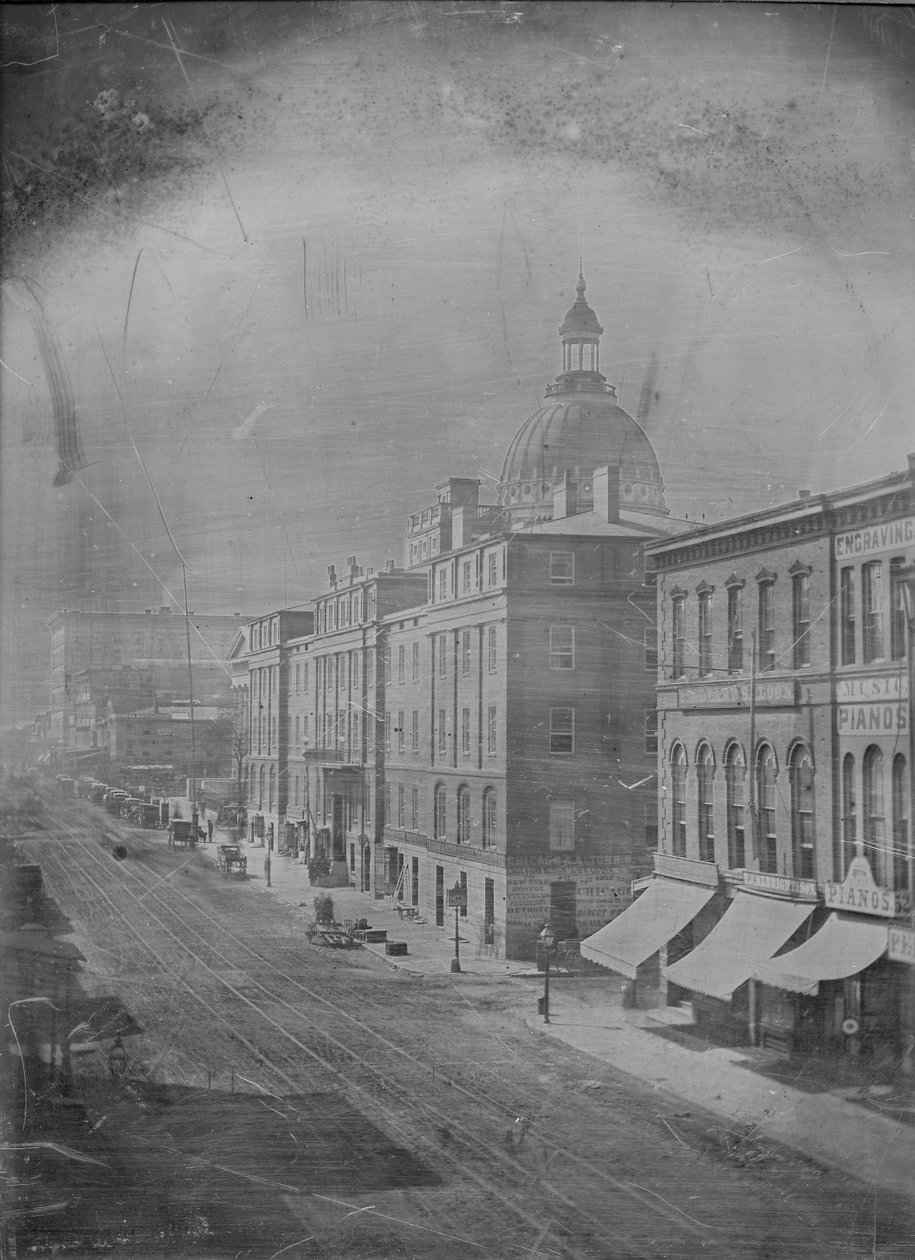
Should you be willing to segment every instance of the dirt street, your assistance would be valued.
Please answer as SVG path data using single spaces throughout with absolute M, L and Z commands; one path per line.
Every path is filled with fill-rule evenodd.
M 82 1158 L 48 1154 L 33 1162 L 32 1199 L 44 1205 L 23 1240 L 34 1254 L 227 1257 L 464 1259 L 482 1257 L 780 1257 L 905 1256 L 911 1235 L 907 1208 L 783 1150 L 728 1142 L 715 1119 L 528 1029 L 523 1021 L 539 994 L 531 980 L 458 976 L 411 978 L 361 950 L 337 951 L 306 942 L 307 915 L 263 894 L 254 881 L 222 880 L 196 850 L 168 849 L 164 833 L 120 829 L 131 856 L 115 862 L 101 836 L 119 826 L 82 801 L 55 809 L 56 833 L 29 841 L 26 855 L 43 866 L 47 888 L 74 925 L 74 940 L 87 957 L 85 988 L 118 998 L 144 1031 L 126 1041 L 132 1060 L 127 1076 L 114 1083 L 98 1051 L 74 1055 L 75 1096 L 87 1110 L 64 1145 Z

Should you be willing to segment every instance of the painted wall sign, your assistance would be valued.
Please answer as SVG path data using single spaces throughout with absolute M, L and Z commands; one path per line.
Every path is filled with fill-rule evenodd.
M 688 882 L 697 883 L 711 887 L 717 887 L 719 880 L 718 866 L 714 863 L 703 862 L 663 853 L 654 853 L 654 870 L 658 874 Z
M 680 709 L 699 708 L 750 707 L 751 685 L 749 681 L 714 683 L 678 688 L 678 701 Z M 793 706 L 796 702 L 795 679 L 757 680 L 755 688 L 755 702 L 757 706 Z
M 915 967 L 915 929 L 893 926 L 889 926 L 888 931 L 888 955 L 890 959 L 907 963 Z
M 890 676 L 874 676 L 839 679 L 836 684 L 836 702 L 884 701 L 903 700 L 908 698 L 907 677 L 903 671 Z
M 897 702 L 884 703 L 840 704 L 837 707 L 837 729 L 841 737 L 866 737 L 884 735 L 904 735 L 908 729 L 907 703 Z
M 835 539 L 834 552 L 836 560 L 862 557 L 879 553 L 908 547 L 915 543 L 915 517 L 909 517 L 856 531 L 837 535 Z
M 825 882 L 825 903 L 827 907 L 882 917 L 894 917 L 897 912 L 896 895 L 893 890 L 879 886 L 875 883 L 868 860 L 861 855 L 851 860 L 845 880 L 841 884 L 830 881 Z
M 818 895 L 816 880 L 803 879 L 757 871 L 745 870 L 743 874 L 743 887 L 755 891 L 785 896 L 798 900 L 817 901 Z

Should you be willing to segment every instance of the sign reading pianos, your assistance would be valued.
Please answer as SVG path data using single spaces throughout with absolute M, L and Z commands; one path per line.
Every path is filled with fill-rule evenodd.
M 836 685 L 837 727 L 840 738 L 871 738 L 879 736 L 905 736 L 908 728 L 908 689 L 906 675 L 898 673 L 890 676 L 875 676 L 839 680 Z
M 830 908 L 888 918 L 892 918 L 898 913 L 896 893 L 891 889 L 878 886 L 874 880 L 868 860 L 859 854 L 850 863 L 845 880 L 841 883 L 826 881 L 824 888 L 825 905 Z

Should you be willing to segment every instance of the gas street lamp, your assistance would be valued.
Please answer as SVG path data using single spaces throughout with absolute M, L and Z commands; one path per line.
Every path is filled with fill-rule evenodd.
M 447 893 L 447 905 L 455 909 L 455 928 L 454 943 L 455 951 L 450 968 L 452 973 L 461 973 L 459 943 L 460 945 L 459 926 L 459 917 L 461 910 L 467 910 L 467 891 L 459 880 L 453 888 L 449 889 Z
M 550 963 L 550 952 L 556 940 L 551 924 L 546 922 L 538 937 L 544 956 L 544 995 L 542 1001 L 542 1007 L 544 1023 L 550 1024 L 549 1007 L 549 985 Z

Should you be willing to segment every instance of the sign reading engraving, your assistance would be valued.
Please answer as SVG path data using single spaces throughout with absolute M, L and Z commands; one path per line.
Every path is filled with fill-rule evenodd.
M 853 557 L 860 557 L 890 550 L 909 547 L 915 540 L 915 517 L 909 517 L 856 531 L 837 535 L 835 539 L 835 556 L 837 560 Z
M 751 696 L 751 681 L 715 683 L 677 688 L 680 709 L 699 708 L 749 707 Z M 755 705 L 760 706 L 793 706 L 796 702 L 795 680 L 791 679 L 776 680 L 757 680 L 755 687 Z
M 810 879 L 802 879 L 759 871 L 745 870 L 743 874 L 743 886 L 750 890 L 791 897 L 798 900 L 816 901 L 818 896 L 816 880 Z
M 915 930 L 903 927 L 892 926 L 888 927 L 888 955 L 890 959 L 915 965 Z
M 841 883 L 826 881 L 825 886 L 825 905 L 830 908 L 885 917 L 893 917 L 897 912 L 896 896 L 893 890 L 879 886 L 875 883 L 868 860 L 862 856 L 857 856 L 851 861 L 845 880 Z
M 655 852 L 654 857 L 654 869 L 657 874 L 688 882 L 697 883 L 711 887 L 717 887 L 719 881 L 718 868 L 716 864 Z

